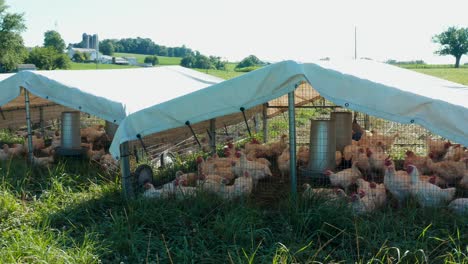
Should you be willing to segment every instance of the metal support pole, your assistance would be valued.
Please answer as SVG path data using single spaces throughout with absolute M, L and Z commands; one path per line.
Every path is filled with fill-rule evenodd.
M 33 159 L 33 151 L 32 136 L 31 119 L 30 108 L 29 91 L 24 88 L 23 87 L 25 100 L 26 112 L 26 118 L 28 137 L 28 160 L 32 165 Z
M 268 103 L 264 103 L 266 104 L 263 104 L 262 114 L 263 122 L 263 139 L 264 143 L 266 143 L 268 139 L 268 123 L 267 119 L 268 107 Z
M 240 110 L 242 112 L 245 123 L 250 137 L 252 136 L 250 128 L 245 114 L 245 108 L 243 107 L 241 107 Z
M 136 135 L 141 145 L 144 150 L 146 155 L 149 156 L 149 153 L 142 139 L 141 134 L 138 134 Z
M 44 139 L 46 139 L 45 131 L 45 127 L 44 116 L 43 107 L 39 107 L 40 123 L 41 132 Z
M 122 189 L 124 196 L 125 199 L 132 199 L 134 196 L 132 185 L 132 182 L 130 168 L 129 155 L 130 157 L 128 142 L 125 142 L 120 145 L 120 163 L 122 178 Z
M 196 135 L 196 134 L 193 129 L 189 121 L 186 121 L 185 123 L 189 128 L 196 141 L 200 148 L 202 148 L 202 146 Z
M 212 151 L 213 154 L 217 153 L 216 152 L 216 119 L 211 119 L 210 122 L 210 131 L 211 137 L 210 144 Z
M 292 198 L 295 199 L 297 194 L 297 185 L 296 162 L 296 129 L 295 124 L 296 126 L 295 119 L 295 97 L 294 92 L 288 93 L 288 101 L 289 109 L 288 107 L 289 121 L 289 135 L 290 157 L 290 168 L 291 188 Z

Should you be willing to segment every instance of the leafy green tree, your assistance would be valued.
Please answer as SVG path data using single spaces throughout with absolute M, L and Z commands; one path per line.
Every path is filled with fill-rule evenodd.
M 214 68 L 218 70 L 226 70 L 226 66 L 227 62 L 221 60 L 221 57 L 210 56 L 209 59 Z
M 159 61 L 157 56 L 147 56 L 146 58 L 145 56 L 144 62 L 147 63 L 151 63 L 153 66 L 159 64 Z
M 113 41 L 109 40 L 105 40 L 101 42 L 100 41 L 99 48 L 100 52 L 101 52 L 105 55 L 111 56 L 113 55 L 115 51 L 115 47 L 114 46 Z
M 79 63 L 81 63 L 85 61 L 85 57 L 84 54 L 78 51 L 76 51 L 72 58 L 73 61 Z
M 9 13 L 6 12 L 8 6 L 6 5 L 4 0 L 0 0 L 0 71 L 7 71 L 7 72 L 15 70 L 18 64 L 22 63 L 27 56 L 27 51 L 23 44 L 23 40 L 20 34 L 22 32 L 26 29 L 24 21 L 23 14 Z
M 441 55 L 450 55 L 454 56 L 456 60 L 455 64 L 455 68 L 459 68 L 460 60 L 463 55 L 468 53 L 468 28 L 449 27 L 446 31 L 436 35 L 433 38 L 433 42 L 440 44 L 442 47 L 434 53 Z
M 209 58 L 203 55 L 199 54 L 198 53 L 196 57 L 195 68 L 204 69 L 208 69 L 212 68 L 212 66 L 211 62 Z
M 84 52 L 83 55 L 85 61 L 87 61 L 91 60 L 91 54 L 87 52 Z
M 53 48 L 59 53 L 63 53 L 65 49 L 66 46 L 64 41 L 61 36 L 57 31 L 53 30 L 50 30 L 44 33 L 44 47 L 49 47 Z
M 264 63 L 258 59 L 255 55 L 251 55 L 245 58 L 235 67 L 236 69 L 241 68 L 250 67 L 254 66 L 263 65 Z
M 196 60 L 194 56 L 192 55 L 188 55 L 181 60 L 180 65 L 187 68 L 194 68 L 195 66 Z
M 71 67 L 71 61 L 67 54 L 62 53 L 57 55 L 54 60 L 55 67 L 59 69 L 70 69 Z
M 28 63 L 32 63 L 38 68 L 44 70 L 52 70 L 60 68 L 65 69 L 70 68 L 70 60 L 66 54 L 59 53 L 55 48 L 49 47 L 34 47 L 31 51 L 27 60 Z

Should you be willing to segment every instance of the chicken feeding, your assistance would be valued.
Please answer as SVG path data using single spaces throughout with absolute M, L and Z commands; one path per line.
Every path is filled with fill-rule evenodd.
M 236 178 L 233 185 L 223 185 L 220 189 L 219 194 L 225 199 L 233 199 L 237 197 L 245 196 L 249 195 L 252 191 L 254 187 L 254 180 L 247 171 L 244 171 L 243 176 Z
M 332 186 L 336 187 L 340 187 L 344 189 L 344 190 L 348 190 L 349 186 L 355 183 L 357 179 L 362 177 L 362 175 L 358 168 L 356 167 L 356 163 L 353 163 L 352 167 L 335 173 L 334 172 L 330 170 L 325 170 L 324 174 L 329 177 Z
M 104 135 L 106 133 L 103 125 L 99 125 L 94 127 L 92 126 L 85 128 L 81 129 L 80 132 L 82 138 L 85 138 L 88 143 L 93 143 L 98 139 Z
M 415 165 L 408 165 L 407 172 L 410 176 L 411 182 L 411 186 L 410 190 L 411 194 L 419 204 L 423 207 L 431 207 L 440 206 L 453 200 L 456 190 L 455 188 L 451 188 L 443 189 L 433 184 L 419 180 L 419 173 Z
M 175 196 L 176 199 L 182 199 L 195 196 L 198 190 L 194 187 L 188 187 L 180 186 L 177 180 L 175 180 L 168 183 L 164 184 L 161 188 L 157 189 L 149 182 L 145 183 L 144 186 L 145 192 L 144 190 L 143 197 L 146 198 L 167 198 Z
M 409 150 L 405 152 L 404 169 L 407 169 L 407 164 L 411 164 L 417 167 L 419 171 L 423 174 L 429 174 L 431 171 L 427 165 L 427 161 L 430 159 L 427 155 L 426 157 L 416 155 L 413 151 Z
M 8 146 L 8 144 L 4 144 L 3 146 L 3 150 L 7 153 L 9 157 L 21 157 L 25 152 L 24 146 L 21 144 L 13 144 L 13 146 L 11 147 Z
M 441 160 L 444 157 L 448 150 L 451 145 L 450 141 L 446 141 L 438 139 L 432 139 L 429 137 L 426 138 L 426 142 L 428 149 L 428 155 L 431 154 L 433 159 L 437 161 Z
M 54 162 L 54 158 L 53 156 L 45 157 L 37 157 L 33 156 L 32 159 L 32 164 L 38 166 L 44 167 L 48 167 Z
M 384 184 L 378 184 L 374 182 L 369 182 L 364 180 L 364 179 L 359 178 L 357 181 L 358 188 L 358 192 L 363 191 L 367 195 L 369 200 L 374 203 L 375 208 L 377 209 L 383 207 L 386 203 L 386 189 Z
M 466 149 L 459 144 L 455 144 L 457 145 L 451 145 L 447 150 L 446 154 L 444 155 L 443 160 L 459 161 L 464 157 Z
M 245 175 L 245 172 L 248 172 L 249 176 L 253 179 L 254 186 L 255 188 L 258 182 L 258 181 L 262 179 L 267 177 L 271 177 L 272 175 L 270 168 L 266 165 L 258 162 L 252 161 L 248 161 L 244 153 L 240 152 L 240 161 L 238 162 L 233 161 L 232 164 L 232 171 L 233 171 L 235 175 L 240 176 Z
M 371 170 L 384 172 L 385 168 L 385 161 L 388 157 L 388 153 L 387 155 L 380 147 L 371 147 L 366 149 L 367 157 L 369 158 L 369 162 Z
M 198 173 L 184 173 L 181 171 L 177 171 L 175 175 L 175 177 L 178 181 L 181 186 L 190 186 L 195 187 L 197 186 L 197 182 L 200 178 L 201 180 L 201 174 L 200 177 Z
M 354 213 L 360 215 L 360 214 L 369 213 L 375 210 L 376 206 L 374 202 L 371 198 L 365 191 L 362 190 L 357 193 L 353 193 L 350 198 L 351 198 L 351 208 Z
M 385 161 L 385 166 L 386 168 L 384 178 L 384 185 L 386 188 L 398 202 L 398 207 L 401 207 L 404 201 L 410 196 L 411 180 L 407 172 L 405 171 L 396 171 L 395 166 L 393 162 L 389 157 Z
M 218 175 L 229 180 L 234 180 L 236 176 L 233 172 L 232 167 L 232 163 L 235 162 L 232 158 L 216 158 L 210 157 L 205 161 L 201 156 L 197 157 L 198 170 L 198 174 L 205 175 Z
M 104 149 L 103 148 L 99 150 L 93 150 L 93 146 L 91 143 L 91 145 L 88 149 L 86 153 L 89 160 L 94 161 L 100 161 L 101 157 L 105 155 L 106 154 Z
M 398 138 L 400 133 L 396 133 L 392 135 L 386 135 L 382 134 L 375 130 L 372 130 L 372 136 L 370 139 L 370 146 L 377 146 L 381 147 L 384 151 L 388 151 L 393 145 L 397 137 Z
M 466 163 L 462 160 L 457 162 L 455 161 L 448 160 L 437 162 L 433 162 L 432 159 L 428 159 L 427 164 L 428 168 L 435 174 L 441 177 L 449 184 L 455 184 L 463 177 L 466 172 Z
M 37 151 L 45 148 L 45 143 L 44 138 L 43 138 L 41 133 L 39 132 L 35 132 L 35 134 L 31 137 L 32 139 L 32 146 L 33 151 Z M 23 145 L 25 153 L 28 153 L 29 151 L 28 139 L 26 139 Z

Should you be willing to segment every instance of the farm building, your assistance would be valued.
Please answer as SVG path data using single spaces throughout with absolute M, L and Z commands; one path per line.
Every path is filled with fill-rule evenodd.
M 426 154 L 439 136 L 463 145 L 468 145 L 467 128 L 468 122 L 467 101 L 468 88 L 462 85 L 442 80 L 384 64 L 365 60 L 342 62 L 337 61 L 302 64 L 290 61 L 278 63 L 247 74 L 145 109 L 130 115 L 121 123 L 114 138 L 110 151 L 116 158 L 129 156 L 132 149 L 141 148 L 148 154 L 154 149 L 158 152 L 172 144 L 174 148 L 193 135 L 193 144 L 206 151 L 216 148 L 216 141 L 229 148 L 229 143 L 242 147 L 241 152 L 247 152 L 246 138 L 253 137 L 256 131 L 266 141 L 277 140 L 283 132 L 289 138 L 289 142 L 284 140 L 275 142 L 284 146 L 279 153 L 262 153 L 244 162 L 245 168 L 240 169 L 241 174 L 246 171 L 256 175 L 262 166 L 254 163 L 256 158 L 266 158 L 270 165 L 269 171 L 254 180 L 254 186 L 258 179 L 268 185 L 286 185 L 281 181 L 275 181 L 282 172 L 280 168 L 280 156 L 287 154 L 289 145 L 289 168 L 285 170 L 290 174 L 292 192 L 296 190 L 297 184 L 306 178 L 327 179 L 322 170 L 343 168 L 345 157 L 335 160 L 336 150 L 345 156 L 344 145 L 338 146 L 339 137 L 344 138 L 348 145 L 352 145 L 352 128 L 358 121 L 352 122 L 350 110 L 370 115 L 360 120 L 369 129 L 374 129 L 375 146 L 357 143 L 354 159 L 346 158 L 351 164 L 356 161 L 361 149 L 371 169 L 365 180 L 383 183 L 386 163 L 392 164 L 391 157 L 399 154 L 401 162 L 405 153 Z M 299 111 L 302 115 L 308 108 L 320 113 L 311 123 L 302 121 L 301 128 L 295 120 Z M 299 146 L 306 148 L 306 163 L 315 163 L 306 167 L 296 167 L 296 149 L 300 150 Z M 456 175 L 457 182 L 451 182 L 449 190 L 453 194 L 455 186 L 466 171 L 464 166 L 460 175 Z M 348 116 L 340 128 L 335 128 L 335 120 L 340 116 Z M 271 134 L 272 127 L 268 123 L 282 126 L 282 133 Z M 131 143 L 126 153 L 120 153 L 120 144 Z M 232 171 L 226 173 L 231 183 L 244 175 L 229 176 Z M 374 164 L 380 164 L 381 175 L 375 175 Z M 404 164 L 395 162 L 397 169 L 402 170 Z M 165 189 L 164 184 L 163 189 L 153 190 L 157 196 Z M 277 189 L 273 188 L 269 195 L 277 194 Z M 338 184 L 331 182 L 336 187 L 349 187 Z M 229 161 L 231 153 L 222 161 Z M 207 169 L 208 173 L 221 171 Z M 131 173 L 123 171 L 124 178 Z M 272 147 L 275 143 L 260 146 Z M 297 179 L 296 170 L 302 175 Z M 249 171 L 248 166 L 258 168 Z M 141 179 L 139 185 L 143 184 L 146 179 Z M 232 170 L 236 170 L 236 165 L 232 165 Z M 372 162 L 373 157 L 379 161 Z M 409 172 L 407 177 L 410 182 Z

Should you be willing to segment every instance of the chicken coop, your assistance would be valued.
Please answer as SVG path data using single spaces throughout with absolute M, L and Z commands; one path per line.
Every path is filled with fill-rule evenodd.
M 130 195 L 135 191 L 147 197 L 178 197 L 193 196 L 200 192 L 213 192 L 225 198 L 244 196 L 267 199 L 300 192 L 304 197 L 318 195 L 351 201 L 353 209 L 360 213 L 374 210 L 388 202 L 401 206 L 405 200 L 412 198 L 422 206 L 439 206 L 466 201 L 468 175 L 466 165 L 468 136 L 467 87 L 377 62 L 359 60 L 348 62 L 324 62 L 301 64 L 290 61 L 274 64 L 244 75 L 150 107 L 129 116 L 120 125 L 110 150 L 113 155 L 127 165 L 123 171 L 124 189 Z
M 108 152 L 114 134 L 119 123 L 124 119 L 127 114 L 163 100 L 169 100 L 173 96 L 178 96 L 220 81 L 220 79 L 180 67 L 175 66 L 146 69 L 83 71 L 25 71 L 14 74 L 0 75 L 0 129 L 6 129 L 16 136 L 17 141 L 24 141 L 24 144 L 8 142 L 2 142 L 2 159 L 14 157 L 28 157 L 33 164 L 44 166 L 52 166 L 57 163 L 57 158 L 66 157 L 86 158 L 93 162 L 97 162 L 104 171 L 114 173 L 119 171 L 119 164 Z M 167 83 L 171 83 L 176 78 L 183 88 L 169 87 L 174 93 L 166 94 L 157 91 L 148 91 L 147 87 L 162 79 Z M 128 89 L 131 84 L 139 83 L 139 88 Z M 147 97 L 141 94 L 152 95 Z

